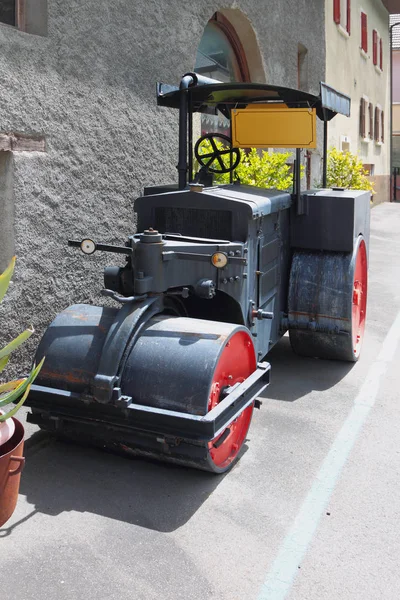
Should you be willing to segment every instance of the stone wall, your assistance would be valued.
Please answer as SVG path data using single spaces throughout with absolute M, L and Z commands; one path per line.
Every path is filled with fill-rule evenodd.
M 319 80 L 324 80 L 324 12 L 321 0 L 288 0 L 284 3 L 245 0 L 234 3 L 235 8 L 223 9 L 213 0 L 161 2 L 156 0 L 105 2 L 94 0 L 52 0 L 48 5 L 47 21 L 39 36 L 28 34 L 0 24 L 0 93 L 1 115 L 0 134 L 16 133 L 44 140 L 46 151 L 3 151 L 0 157 L 0 252 L 2 268 L 16 251 L 17 263 L 13 284 L 0 312 L 3 343 L 25 326 L 34 322 L 38 335 L 15 360 L 25 369 L 28 365 L 28 354 L 37 343 L 39 335 L 56 314 L 71 303 L 98 302 L 104 265 L 124 262 L 121 258 L 99 254 L 89 258 L 67 247 L 67 239 L 89 237 L 108 243 L 121 243 L 134 229 L 133 202 L 145 185 L 176 180 L 177 146 L 177 113 L 156 107 L 154 83 L 158 80 L 176 84 L 183 73 L 193 70 L 197 47 L 208 19 L 220 8 L 234 23 L 248 57 L 254 80 L 297 87 L 297 54 L 300 43 L 308 49 L 309 92 L 318 93 Z M 254 43 L 258 43 L 260 58 L 251 62 L 255 56 Z

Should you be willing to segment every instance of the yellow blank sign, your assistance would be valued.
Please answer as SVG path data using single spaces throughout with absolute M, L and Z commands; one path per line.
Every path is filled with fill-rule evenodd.
M 263 148 L 270 147 L 285 148 L 316 148 L 316 110 L 305 108 L 289 108 L 285 105 L 255 105 L 242 109 L 233 109 L 231 117 L 232 129 L 232 141 L 233 147 L 250 148 Z

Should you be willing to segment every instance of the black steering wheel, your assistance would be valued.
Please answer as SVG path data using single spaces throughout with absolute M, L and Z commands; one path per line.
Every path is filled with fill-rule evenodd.
M 204 167 L 211 173 L 228 173 L 237 168 L 241 158 L 239 148 L 232 148 L 231 139 L 225 135 L 217 133 L 211 133 L 202 136 L 197 141 L 195 145 L 194 152 L 196 158 L 200 165 Z M 204 154 L 200 152 L 204 142 L 208 142 L 211 146 L 212 150 L 211 152 L 207 150 Z M 232 160 L 231 164 L 226 165 L 223 159 L 224 156 L 232 156 Z M 219 148 L 216 142 L 219 142 L 220 146 Z

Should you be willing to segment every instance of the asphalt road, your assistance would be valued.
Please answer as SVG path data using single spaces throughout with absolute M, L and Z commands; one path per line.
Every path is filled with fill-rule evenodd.
M 160 600 L 368 600 L 400 598 L 399 550 L 400 516 L 400 456 L 399 431 L 400 345 L 400 204 L 384 204 L 372 210 L 370 281 L 367 328 L 362 358 L 356 365 L 298 358 L 292 352 L 285 336 L 270 355 L 273 382 L 266 392 L 262 410 L 255 413 L 245 453 L 237 466 L 225 477 L 111 455 L 56 442 L 29 425 L 25 452 L 27 463 L 22 480 L 18 506 L 11 520 L 0 531 L 0 600 Z

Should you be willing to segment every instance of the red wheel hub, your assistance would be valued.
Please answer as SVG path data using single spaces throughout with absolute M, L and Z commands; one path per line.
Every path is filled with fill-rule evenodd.
M 219 403 L 223 389 L 244 381 L 256 368 L 256 358 L 253 343 L 249 334 L 245 331 L 237 331 L 228 341 L 224 347 L 215 370 L 210 392 L 208 407 L 209 411 Z M 218 436 L 208 444 L 211 459 L 218 468 L 225 469 L 236 458 L 245 440 L 253 412 L 253 404 L 251 404 Z
M 361 348 L 364 335 L 366 314 L 367 294 L 367 258 L 365 241 L 363 239 L 359 246 L 356 258 L 354 273 L 353 289 L 352 308 L 352 326 L 353 348 L 354 355 L 358 358 Z

